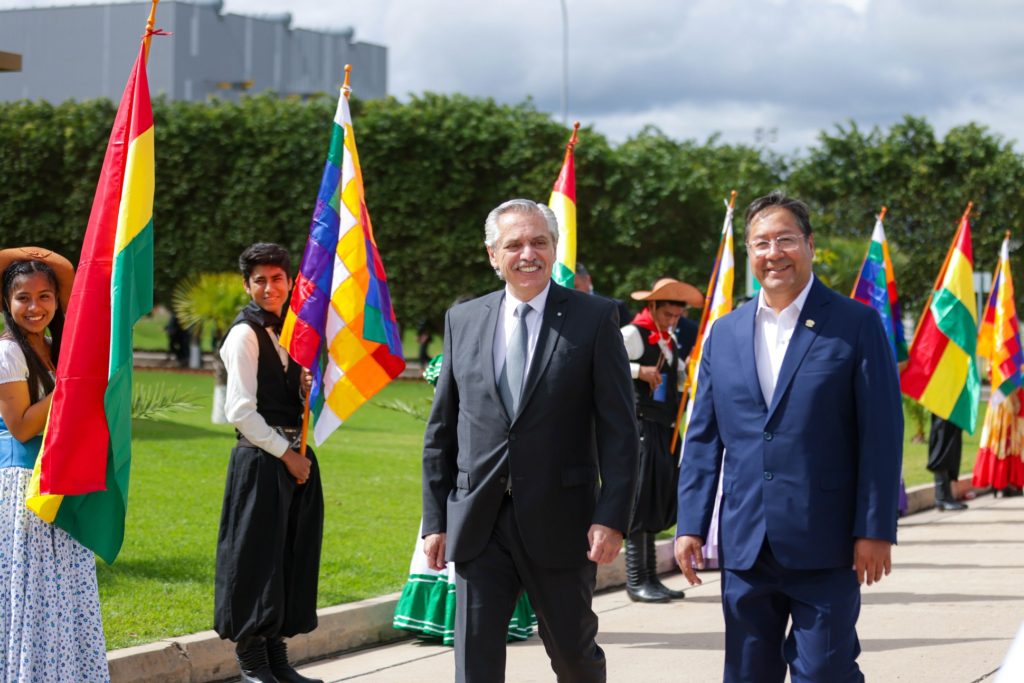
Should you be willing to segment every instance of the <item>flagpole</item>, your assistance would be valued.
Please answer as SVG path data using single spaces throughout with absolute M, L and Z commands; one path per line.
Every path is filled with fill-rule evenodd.
M 145 33 L 143 38 L 145 46 L 145 56 L 147 64 L 150 51 L 151 38 L 154 30 L 155 22 L 155 16 L 159 0 L 152 0 L 150 13 L 147 20 Z
M 300 449 L 299 454 L 305 458 L 308 444 L 308 431 L 310 416 L 310 400 L 312 386 L 305 393 L 303 417 L 301 432 Z M 346 64 L 344 68 L 345 75 L 342 87 L 342 91 L 347 100 L 351 91 L 350 82 L 351 64 Z
M 929 308 L 935 291 L 943 280 L 955 247 L 973 208 L 973 201 L 969 201 L 967 206 L 961 217 L 958 228 L 955 234 L 949 250 L 948 250 L 942 267 L 939 272 L 932 289 L 926 301 L 921 315 L 915 328 L 915 331 L 909 348 L 913 349 L 915 343 L 923 320 Z
M 710 313 L 710 309 L 717 284 L 718 273 L 725 243 L 725 239 L 720 239 L 720 243 L 718 248 L 709 283 L 695 344 L 691 349 L 686 360 L 687 366 L 701 343 Z M 681 395 L 672 437 L 670 444 L 670 453 L 673 452 L 678 441 L 685 404 L 688 397 L 689 388 L 691 381 L 688 373 L 687 380 Z M 737 190 L 731 190 L 728 206 L 729 211 L 734 208 L 737 194 Z
M 870 240 L 869 243 L 869 249 L 862 264 L 854 283 L 853 288 L 850 294 L 850 298 L 855 298 L 857 286 L 863 275 L 863 269 L 870 255 Z M 883 222 L 887 211 L 887 206 L 882 206 L 876 222 Z

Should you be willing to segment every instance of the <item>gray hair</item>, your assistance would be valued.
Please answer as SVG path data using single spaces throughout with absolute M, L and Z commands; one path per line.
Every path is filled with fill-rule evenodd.
M 531 200 L 518 198 L 506 201 L 491 211 L 485 221 L 485 245 L 489 248 L 494 249 L 500 235 L 500 231 L 497 220 L 506 213 L 529 214 L 539 214 L 545 219 L 553 240 L 556 245 L 559 237 L 557 219 L 551 209 L 544 204 L 535 202 Z

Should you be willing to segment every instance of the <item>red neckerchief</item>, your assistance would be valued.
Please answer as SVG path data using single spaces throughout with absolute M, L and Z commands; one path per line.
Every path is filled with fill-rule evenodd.
M 659 330 L 647 306 L 641 312 L 634 317 L 632 324 L 649 331 L 650 333 L 647 340 L 649 344 L 656 344 L 661 340 L 671 340 L 670 333 L 666 330 Z

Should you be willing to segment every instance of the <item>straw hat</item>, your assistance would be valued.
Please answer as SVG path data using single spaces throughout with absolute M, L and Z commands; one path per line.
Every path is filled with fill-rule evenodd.
M 656 281 L 652 289 L 648 291 L 644 290 L 633 292 L 630 298 L 640 301 L 678 301 L 693 307 L 702 307 L 704 298 L 697 288 L 687 283 L 671 278 L 662 278 Z
M 62 310 L 67 311 L 74 278 L 74 268 L 69 260 L 53 251 L 41 247 L 27 246 L 0 250 L 0 273 L 4 272 L 13 262 L 34 260 L 46 263 L 54 272 L 57 279 L 59 291 L 59 300 Z

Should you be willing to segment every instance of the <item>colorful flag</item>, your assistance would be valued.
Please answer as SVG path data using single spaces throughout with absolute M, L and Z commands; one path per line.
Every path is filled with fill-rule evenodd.
M 69 304 L 49 419 L 29 489 L 27 504 L 40 517 L 59 526 L 110 564 L 115 560 L 123 543 L 131 454 L 132 329 L 136 321 L 151 310 L 153 302 L 153 253 L 154 131 L 143 41 L 116 115 L 97 186 Z
M 691 399 L 687 404 L 683 431 L 684 435 L 690 421 L 698 384 L 698 372 L 704 346 L 711 332 L 712 326 L 719 319 L 733 310 L 733 286 L 735 274 L 733 230 L 733 221 L 735 194 L 734 190 L 727 208 L 720 241 L 719 249 L 709 282 L 696 343 L 691 351 L 688 363 L 687 394 Z
M 980 382 L 975 357 L 977 334 L 977 316 L 973 278 L 973 254 L 969 219 L 970 205 L 963 216 L 911 345 L 908 362 L 901 375 L 902 392 L 935 414 L 955 424 L 972 434 L 976 428 Z
M 552 276 L 556 283 L 569 288 L 573 288 L 576 265 L 577 232 L 576 227 L 576 191 L 574 161 L 574 147 L 577 141 L 577 134 L 580 123 L 576 122 L 570 139 L 567 145 L 561 171 L 554 185 L 549 204 L 558 221 L 559 235 L 555 263 Z
M 1002 244 L 991 292 L 983 316 L 977 344 L 977 355 L 989 359 L 992 391 L 990 401 L 993 406 L 998 405 L 1024 384 L 1022 373 L 1023 357 L 1018 320 L 1015 307 L 1014 291 L 1009 258 L 1009 232 Z
M 852 292 L 851 297 L 873 308 L 879 313 L 897 362 L 906 361 L 908 354 L 894 272 L 883 224 L 886 210 L 884 206 L 874 227 L 870 245 Z
M 405 364 L 398 327 L 391 301 L 384 267 L 377 249 L 365 200 L 363 183 L 345 85 L 333 121 L 331 141 L 300 270 L 279 340 L 295 361 L 314 372 L 310 408 L 315 443 L 319 445 L 359 407 L 404 370 Z

